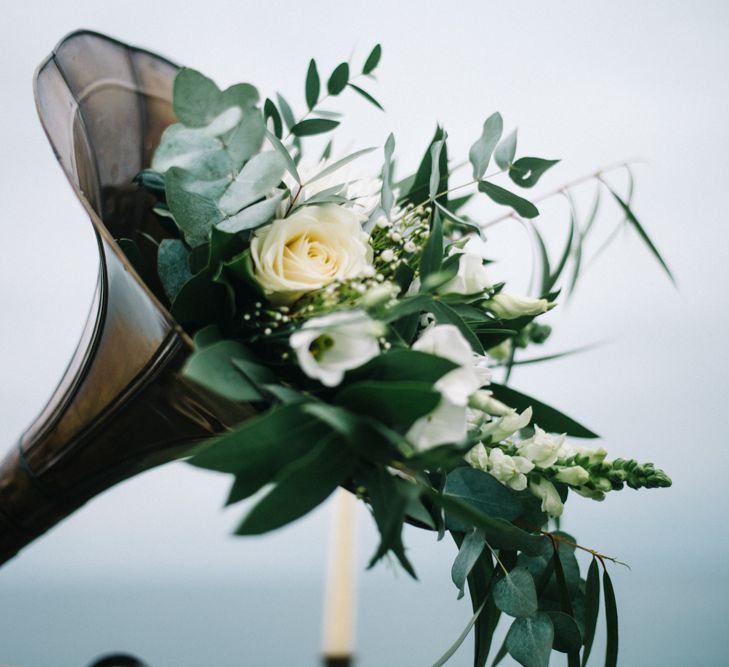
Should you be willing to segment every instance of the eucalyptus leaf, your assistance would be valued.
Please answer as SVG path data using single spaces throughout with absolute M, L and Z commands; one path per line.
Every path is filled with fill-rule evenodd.
M 443 139 L 436 142 L 431 146 L 431 173 L 429 183 L 429 198 L 434 200 L 439 193 L 440 177 L 440 154 L 444 145 L 447 136 L 445 132 L 443 134 Z
M 481 614 L 486 604 L 486 600 L 484 600 L 472 616 L 464 629 L 454 643 L 447 650 L 431 667 L 441 667 L 446 664 L 455 653 L 465 640 L 468 635 Z
M 599 567 L 596 559 L 594 556 L 588 569 L 585 585 L 585 621 L 584 648 L 582 660 L 582 667 L 586 667 L 593 644 L 599 614 L 600 602 L 600 586 Z
M 277 102 L 282 115 L 284 122 L 289 130 L 296 124 L 295 117 L 291 108 L 289 104 L 286 100 L 280 93 L 276 93 Z
M 512 624 L 507 634 L 506 643 L 509 654 L 518 662 L 525 667 L 548 667 L 550 655 L 554 637 L 554 628 L 549 615 L 543 612 L 539 612 L 532 617 L 516 618 Z
M 502 612 L 514 617 L 531 617 L 537 612 L 538 607 L 536 590 L 534 580 L 528 570 L 517 567 L 495 584 L 493 593 L 495 604 Z
M 382 171 L 381 206 L 386 217 L 390 220 L 394 201 L 394 196 L 392 191 L 393 169 L 392 157 L 395 149 L 395 139 L 394 134 L 390 133 L 385 143 L 384 150 L 384 161 Z
M 481 137 L 473 144 L 469 152 L 469 159 L 473 168 L 473 176 L 475 180 L 480 180 L 485 174 L 493 152 L 501 136 L 503 129 L 503 121 L 501 116 L 498 112 L 491 115 L 485 122 L 483 128 Z
M 513 182 L 521 187 L 530 188 L 537 184 L 543 174 L 549 169 L 561 160 L 551 160 L 534 157 L 524 157 L 518 159 L 509 166 L 509 176 Z
M 522 510 L 521 504 L 513 493 L 490 474 L 467 466 L 462 466 L 454 470 L 447 475 L 443 493 L 448 496 L 454 497 L 471 505 L 488 516 L 511 520 L 519 516 Z M 466 528 L 460 528 L 465 532 Z
M 617 667 L 619 635 L 617 606 L 613 586 L 606 568 L 603 573 L 603 590 L 605 601 L 605 609 L 607 636 L 606 649 L 605 667 Z
M 359 150 L 329 165 L 316 174 L 311 178 L 307 180 L 307 185 L 311 184 L 324 177 L 332 174 L 358 158 L 374 151 L 377 147 L 371 147 Z
M 517 130 L 515 129 L 498 144 L 494 152 L 494 160 L 503 171 L 509 168 L 513 161 L 515 156 L 517 143 Z
M 443 261 L 443 236 L 441 215 L 438 211 L 434 211 L 431 222 L 430 233 L 420 259 L 420 271 L 421 279 L 425 280 L 429 275 L 437 273 L 440 269 Z
M 183 68 L 177 73 L 173 85 L 173 106 L 176 116 L 181 122 L 190 127 L 200 127 L 209 123 L 217 113 L 221 91 L 214 82 L 197 71 L 189 68 Z
M 231 172 L 233 168 L 232 162 L 228 154 L 224 151 L 222 142 L 216 137 L 208 135 L 201 129 L 192 129 L 180 124 L 174 124 L 165 129 L 161 138 L 160 143 L 152 159 L 151 168 L 157 172 L 164 173 L 173 167 L 179 167 L 191 172 L 199 179 L 208 180 L 219 178 Z
M 165 187 L 168 205 L 176 223 L 183 233 L 188 244 L 194 248 L 207 242 L 212 227 L 222 220 L 223 216 L 213 200 L 190 191 L 186 187 L 192 177 L 176 166 L 167 171 L 165 179 Z
M 531 202 L 501 187 L 487 181 L 480 181 L 478 187 L 479 191 L 487 195 L 495 203 L 511 207 L 514 211 L 522 217 L 530 219 L 538 216 L 539 212 L 536 206 Z
M 309 119 L 306 119 L 299 122 L 291 128 L 291 132 L 298 137 L 316 135 L 328 132 L 334 129 L 340 124 L 338 121 L 328 119 L 313 118 Z
M 318 102 L 320 91 L 320 80 L 315 60 L 311 59 L 308 67 L 305 85 L 305 91 L 306 103 L 310 111 Z M 293 132 L 293 127 L 291 129 Z
M 359 86 L 351 82 L 347 85 L 356 92 L 366 100 L 382 111 L 385 110 L 381 103 L 368 92 Z
M 247 162 L 222 195 L 218 203 L 219 209 L 228 216 L 233 215 L 250 204 L 260 199 L 281 182 L 286 166 L 285 160 L 277 151 L 267 151 L 256 155 Z
M 233 215 L 228 217 L 221 222 L 217 224 L 217 229 L 230 233 L 237 233 L 249 229 L 254 229 L 263 225 L 273 219 L 279 206 L 285 195 L 285 191 L 278 190 L 275 194 L 264 200 L 252 205 Z
M 467 578 L 478 559 L 486 546 L 486 542 L 483 535 L 477 530 L 472 530 L 465 535 L 451 569 L 451 578 L 458 590 L 458 599 L 461 599 L 465 593 L 465 587 Z
M 582 645 L 582 637 L 578 625 L 573 617 L 563 612 L 555 611 L 549 611 L 548 614 L 552 622 L 554 629 L 553 649 L 560 652 L 574 655 L 572 660 L 577 655 Z
M 165 292 L 169 300 L 173 302 L 183 285 L 193 277 L 189 267 L 188 258 L 189 252 L 182 241 L 175 239 L 163 239 L 160 243 L 158 250 L 157 263 L 157 270 Z
M 267 98 L 264 103 L 263 111 L 264 113 L 264 118 L 267 122 L 270 119 L 273 124 L 273 133 L 279 138 L 281 138 L 283 134 L 283 123 L 281 115 L 273 101 L 269 98 Z
M 364 64 L 363 68 L 362 73 L 366 75 L 371 73 L 377 66 L 381 58 L 382 50 L 381 45 L 377 43 L 368 56 Z
M 298 172 L 296 164 L 289 152 L 280 140 L 272 133 L 267 131 L 266 136 L 276 152 L 284 159 L 286 169 L 298 184 L 301 185 L 301 179 Z
M 336 67 L 330 77 L 327 83 L 327 89 L 329 94 L 335 96 L 342 92 L 345 88 L 349 80 L 349 63 L 343 62 Z

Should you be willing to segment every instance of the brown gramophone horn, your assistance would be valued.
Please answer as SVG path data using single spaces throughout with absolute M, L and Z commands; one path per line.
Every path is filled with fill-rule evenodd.
M 91 219 L 98 241 L 100 268 L 90 316 L 70 365 L 48 405 L 0 465 L 0 563 L 5 562 L 25 546 L 98 493 L 139 472 L 179 456 L 197 442 L 252 414 L 250 407 L 228 404 L 179 379 L 178 371 L 190 353 L 192 343 L 154 295 L 154 278 L 149 278 L 151 289 L 137 274 L 116 240 L 130 239 L 153 268 L 157 242 L 165 233 L 151 212 L 149 195 L 132 183 L 136 173 L 148 166 L 163 129 L 176 120 L 171 107 L 172 83 L 178 67 L 158 56 L 86 30 L 65 37 L 35 73 L 35 97 L 40 118 L 59 162 Z

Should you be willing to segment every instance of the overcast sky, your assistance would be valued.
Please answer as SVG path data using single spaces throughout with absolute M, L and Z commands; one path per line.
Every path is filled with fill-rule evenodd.
M 674 478 L 672 490 L 619 493 L 600 504 L 577 498 L 568 504 L 563 525 L 583 543 L 631 563 L 633 571 L 615 570 L 625 665 L 719 665 L 726 655 L 726 502 L 727 302 L 729 236 L 725 202 L 729 145 L 729 5 L 723 2 L 464 2 L 458 3 L 226 2 L 84 2 L 6 3 L 0 25 L 0 130 L 3 246 L 0 267 L 0 451 L 8 450 L 43 406 L 63 372 L 85 321 L 97 273 L 96 247 L 91 228 L 55 161 L 36 117 L 31 90 L 32 71 L 65 33 L 80 27 L 94 28 L 202 70 L 222 85 L 250 80 L 266 95 L 280 89 L 301 109 L 306 63 L 314 55 L 324 72 L 352 54 L 359 63 L 378 40 L 384 49 L 375 92 L 389 112 L 384 116 L 356 100 L 342 102 L 348 113 L 340 134 L 342 148 L 380 145 L 391 130 L 396 134 L 401 167 L 414 167 L 438 121 L 450 131 L 452 155 L 464 157 L 487 115 L 499 109 L 507 127 L 520 127 L 520 153 L 564 159 L 542 181 L 543 192 L 606 164 L 639 156 L 635 209 L 676 274 L 680 290 L 674 290 L 634 234 L 625 234 L 588 272 L 573 302 L 549 314 L 555 330 L 549 352 L 602 340 L 609 343 L 587 354 L 516 372 L 513 385 L 565 410 L 600 433 L 610 454 L 657 462 Z M 229 480 L 178 464 L 151 471 L 104 494 L 23 552 L 0 572 L 0 660 L 30 667 L 79 665 L 105 649 L 124 648 L 142 653 L 153 666 L 217 665 L 315 665 L 328 514 L 326 506 L 290 528 L 254 541 L 228 537 L 240 510 L 220 511 Z M 359 643 L 362 667 L 426 664 L 455 637 L 469 616 L 467 602 L 457 602 L 448 576 L 454 548 L 413 530 L 406 536 L 423 582 L 416 584 L 384 567 L 362 574 Z M 508 223 L 490 234 L 495 276 L 522 288 L 530 255 L 521 228 Z M 554 204 L 539 223 L 553 244 L 565 237 L 564 212 Z M 376 538 L 364 510 L 360 517 L 362 570 Z M 472 214 L 487 220 L 500 212 L 486 204 Z M 466 648 L 453 665 L 469 665 Z

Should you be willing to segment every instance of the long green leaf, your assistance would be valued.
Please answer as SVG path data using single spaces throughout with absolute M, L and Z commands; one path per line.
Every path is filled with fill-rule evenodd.
M 363 67 L 362 74 L 366 75 L 371 73 L 377 66 L 381 58 L 382 52 L 382 48 L 380 44 L 376 44 L 368 56 L 365 62 Z
M 600 602 L 600 589 L 599 566 L 594 556 L 588 570 L 585 587 L 585 626 L 584 647 L 582 661 L 582 667 L 586 667 L 591 651 L 594 639 L 599 614 Z
M 503 129 L 503 121 L 500 114 L 497 112 L 487 118 L 483 126 L 482 134 L 479 138 L 471 147 L 469 153 L 469 160 L 473 168 L 473 176 L 475 180 L 480 180 L 484 175 L 487 169 L 493 152 L 501 136 Z
M 465 593 L 465 587 L 468 576 L 478 560 L 486 546 L 486 542 L 482 534 L 478 530 L 474 530 L 466 534 L 461 544 L 457 555 L 453 563 L 451 570 L 451 578 L 458 590 L 458 599 L 461 599 Z
M 612 195 L 623 210 L 627 219 L 634 228 L 661 266 L 673 284 L 676 285 L 675 279 L 667 264 L 641 224 L 636 217 L 628 204 L 614 191 L 610 190 Z
M 501 187 L 487 181 L 480 181 L 478 187 L 479 191 L 487 195 L 493 201 L 498 204 L 511 207 L 519 216 L 529 219 L 537 217 L 539 214 L 537 207 L 531 202 Z
M 382 111 L 386 111 L 385 110 L 381 103 L 368 92 L 359 86 L 354 84 L 350 82 L 348 86 L 369 102 Z
M 334 120 L 319 118 L 314 118 L 310 119 L 306 119 L 299 122 L 291 129 L 292 134 L 298 137 L 317 135 L 328 132 L 336 128 L 340 123 Z
M 442 667 L 456 652 L 460 647 L 468 635 L 481 614 L 486 604 L 486 600 L 484 600 L 480 607 L 476 610 L 466 626 L 462 632 L 456 640 L 438 660 L 434 663 L 432 667 Z
M 420 260 L 420 274 L 423 281 L 440 270 L 443 259 L 443 236 L 441 216 L 437 210 L 433 212 L 433 218 L 431 224 L 430 233 Z
M 307 105 L 310 111 L 315 106 L 318 101 L 320 92 L 320 80 L 315 60 L 311 59 L 307 72 L 305 87 L 305 93 Z
M 374 151 L 377 147 L 371 147 L 359 150 L 329 165 L 311 178 L 307 180 L 307 185 L 308 185 L 320 179 L 333 173 L 362 156 Z
M 603 589 L 605 600 L 605 608 L 607 637 L 605 667 L 617 667 L 619 637 L 618 624 L 618 617 L 617 606 L 613 586 L 606 569 L 603 574 Z
M 335 96 L 342 92 L 347 85 L 349 78 L 349 63 L 343 62 L 336 67 L 330 77 L 327 83 L 327 90 L 330 95 Z

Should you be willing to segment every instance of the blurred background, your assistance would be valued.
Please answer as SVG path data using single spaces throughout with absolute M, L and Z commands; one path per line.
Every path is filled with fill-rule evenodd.
M 465 157 L 486 116 L 499 109 L 508 128 L 520 127 L 520 154 L 564 159 L 541 181 L 537 195 L 614 161 L 637 157 L 635 210 L 670 264 L 680 285 L 675 290 L 634 233 L 624 233 L 586 272 L 573 299 L 549 314 L 555 330 L 545 353 L 605 340 L 595 351 L 515 371 L 512 385 L 563 409 L 601 434 L 610 454 L 657 462 L 673 476 L 673 489 L 615 494 L 602 504 L 574 497 L 562 524 L 584 544 L 628 562 L 633 569 L 612 568 L 621 616 L 621 666 L 721 666 L 728 662 L 725 469 L 729 463 L 724 426 L 729 365 L 726 352 L 729 228 L 724 203 L 729 145 L 729 5 L 724 2 L 467 2 L 453 3 L 229 2 L 5 2 L 0 27 L 2 242 L 0 253 L 0 454 L 10 449 L 47 400 L 70 359 L 85 321 L 96 279 L 97 253 L 92 229 L 55 161 L 36 117 L 31 89 L 33 70 L 65 33 L 80 27 L 96 29 L 203 71 L 223 86 L 249 80 L 267 96 L 279 89 L 301 110 L 307 59 L 315 56 L 323 73 L 350 56 L 359 64 L 377 41 L 384 47 L 377 84 L 369 87 L 389 112 L 384 115 L 358 100 L 344 99 L 339 108 L 348 112 L 339 134 L 341 150 L 382 144 L 390 130 L 396 134 L 402 175 L 414 169 L 438 121 L 450 132 L 451 155 Z M 101 653 L 117 649 L 136 653 L 154 667 L 313 666 L 318 664 L 323 581 L 331 504 L 275 534 L 254 540 L 229 536 L 242 510 L 221 510 L 229 481 L 225 477 L 173 463 L 107 491 L 0 569 L 0 662 L 21 667 L 81 667 Z M 367 573 L 364 568 L 376 541 L 371 519 L 362 508 L 359 518 L 358 666 L 363 667 L 428 666 L 451 644 L 471 615 L 468 600 L 457 601 L 449 574 L 455 546 L 411 528 L 405 536 L 420 582 L 385 564 Z M 525 290 L 530 262 L 528 241 L 520 225 L 506 221 L 488 235 L 495 279 L 509 279 L 512 291 Z M 559 201 L 545 205 L 540 227 L 556 249 L 566 236 L 566 213 Z M 483 202 L 471 214 L 486 221 L 502 211 Z M 452 661 L 454 667 L 470 665 L 470 638 Z M 620 218 L 614 208 L 600 222 L 605 235 Z M 577 197 L 584 213 L 595 187 L 588 185 Z M 597 643 L 594 661 L 599 665 L 604 643 Z

